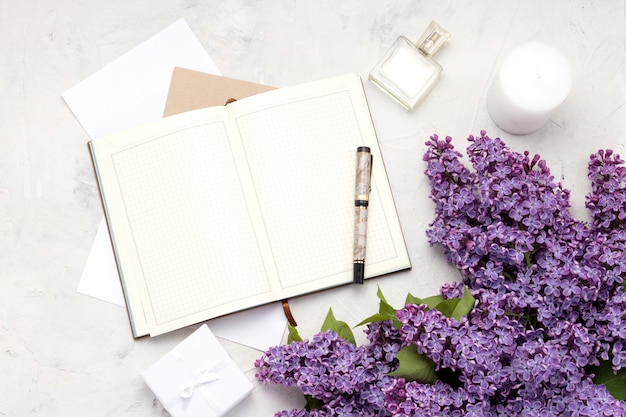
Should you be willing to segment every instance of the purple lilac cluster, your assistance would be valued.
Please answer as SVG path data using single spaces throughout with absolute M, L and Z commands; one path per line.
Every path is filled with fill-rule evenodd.
M 456 375 L 458 386 L 453 386 L 440 380 L 432 385 L 398 379 L 385 388 L 385 402 L 389 415 L 397 417 L 412 416 L 479 416 L 483 417 L 510 416 L 626 416 L 626 403 L 614 399 L 603 386 L 594 384 L 581 365 L 586 362 L 588 336 L 583 328 L 570 329 L 567 323 L 554 330 L 555 337 L 547 338 L 544 331 L 524 327 L 524 320 L 519 320 L 522 310 L 507 310 L 514 294 L 480 289 L 474 291 L 476 305 L 470 313 L 457 321 L 434 309 L 428 310 L 425 305 L 408 305 L 396 314 L 401 323 L 400 334 L 406 345 L 412 344 L 421 353 L 431 358 L 439 369 L 445 368 Z
M 397 331 L 390 321 L 368 324 L 367 335 L 370 343 L 358 347 L 340 338 L 334 331 L 330 330 L 316 334 L 311 340 L 296 341 L 286 345 L 272 348 L 254 363 L 258 370 L 256 377 L 263 382 L 299 387 L 304 394 L 320 402 L 321 407 L 310 411 L 297 409 L 279 412 L 275 416 L 288 417 L 362 416 L 387 416 L 384 401 L 385 396 L 383 389 L 392 383 L 393 378 L 387 375 L 397 367 L 396 355 L 401 347 L 401 340 Z
M 428 166 L 426 173 L 431 183 L 431 198 L 436 204 L 435 219 L 427 233 L 430 243 L 442 245 L 448 259 L 461 270 L 470 289 L 481 289 L 512 295 L 503 307 L 505 311 L 515 312 L 525 327 L 540 330 L 550 337 L 557 337 L 567 324 L 568 332 L 585 332 L 585 339 L 580 341 L 588 350 L 579 360 L 579 366 L 598 365 L 600 360 L 613 359 L 615 371 L 626 366 L 626 296 L 623 285 L 626 267 L 626 170 L 621 159 L 610 151 L 601 151 L 591 156 L 588 169 L 593 191 L 587 198 L 587 206 L 592 212 L 592 221 L 588 223 L 575 219 L 569 212 L 569 194 L 551 175 L 543 159 L 511 151 L 499 138 L 491 139 L 482 131 L 480 137 L 469 137 L 468 156 L 474 168 L 473 172 L 463 166 L 449 138 L 441 140 L 434 135 L 428 143 L 429 148 L 424 157 Z
M 473 170 L 461 163 L 462 154 L 454 149 L 450 138 L 431 137 L 425 157 L 436 215 L 427 232 L 430 244 L 442 246 L 448 260 L 461 270 L 464 282 L 441 286 L 443 299 L 461 298 L 467 286 L 476 301 L 472 310 L 458 321 L 424 305 L 408 305 L 394 314 L 397 319 L 367 324 L 368 344 L 358 347 L 343 340 L 331 331 L 319 333 L 312 339 L 270 349 L 256 363 L 259 381 L 299 387 L 307 396 L 320 400 L 321 409 L 281 411 L 275 415 L 286 417 L 349 416 L 626 416 L 626 403 L 611 396 L 604 385 L 594 383 L 592 369 L 607 361 L 615 372 L 626 369 L 626 171 L 623 159 L 607 149 L 591 156 L 588 166 L 592 189 L 585 202 L 591 213 L 591 222 L 578 221 L 569 214 L 569 192 L 556 182 L 542 158 L 512 151 L 498 138 L 492 140 L 483 131 L 479 137 L 469 136 L 468 154 Z M 412 345 L 422 357 L 432 361 L 439 378 L 433 385 L 388 375 L 398 367 L 398 351 Z
M 443 246 L 448 260 L 462 271 L 465 283 L 478 301 L 473 311 L 458 323 L 440 316 L 436 311 L 422 313 L 409 305 L 402 314 L 407 342 L 420 343 L 422 351 L 430 356 L 436 351 L 435 361 L 460 372 L 468 404 L 476 404 L 481 410 L 477 415 L 504 415 L 516 410 L 541 410 L 542 415 L 568 415 L 563 408 L 574 415 L 574 410 L 582 415 L 626 415 L 626 404 L 610 397 L 603 386 L 594 385 L 587 369 L 609 359 L 615 372 L 626 367 L 626 295 L 624 289 L 626 270 L 626 171 L 620 157 L 608 150 L 592 155 L 589 162 L 589 178 L 593 187 L 586 203 L 593 216 L 588 223 L 573 218 L 569 212 L 569 192 L 553 179 L 544 160 L 510 150 L 499 138 L 491 139 L 482 131 L 480 137 L 469 136 L 468 156 L 474 171 L 463 166 L 450 138 L 431 137 L 425 157 L 436 216 L 427 233 L 430 243 Z M 426 325 L 416 332 L 416 321 L 425 320 Z M 468 382 L 475 378 L 480 386 Z M 438 330 L 431 321 L 443 327 Z

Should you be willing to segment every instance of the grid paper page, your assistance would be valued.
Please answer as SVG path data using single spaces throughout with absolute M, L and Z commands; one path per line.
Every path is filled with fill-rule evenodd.
M 243 143 L 273 255 L 282 287 L 287 288 L 352 270 L 352 264 L 356 149 L 364 141 L 353 110 L 350 94 L 345 90 L 253 112 L 237 118 L 236 123 Z M 372 189 L 368 227 L 367 263 L 373 264 L 393 258 L 397 255 L 389 226 L 374 183 Z
M 269 286 L 233 159 L 228 137 L 223 122 L 215 122 L 180 131 L 152 139 L 137 146 L 115 153 L 112 158 L 128 219 L 156 323 L 161 324 L 197 313 L 213 306 L 259 294 L 269 292 Z

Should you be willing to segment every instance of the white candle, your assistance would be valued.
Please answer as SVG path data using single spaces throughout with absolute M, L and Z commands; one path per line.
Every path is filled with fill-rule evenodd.
M 565 57 L 554 47 L 540 42 L 528 42 L 514 48 L 504 59 L 488 93 L 486 102 L 488 111 L 493 121 L 502 129 L 510 133 L 522 135 L 535 131 L 545 124 L 568 95 L 571 89 L 572 77 L 569 64 Z

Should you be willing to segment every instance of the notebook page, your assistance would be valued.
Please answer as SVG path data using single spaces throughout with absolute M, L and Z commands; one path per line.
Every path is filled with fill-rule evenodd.
M 248 298 L 267 296 L 270 288 L 264 276 L 265 269 L 234 160 L 226 125 L 221 119 L 189 124 L 190 114 L 170 118 L 182 122 L 165 133 L 135 130 L 105 141 L 110 158 L 98 158 L 98 169 L 104 170 L 100 176 L 110 180 L 102 184 L 118 260 L 121 264 L 122 279 L 130 284 L 138 282 L 142 305 L 153 334 L 190 324 L 232 311 L 233 306 Z M 101 142 L 97 140 L 94 144 L 96 156 Z
M 309 92 L 299 86 L 293 89 L 283 89 L 264 94 L 262 103 L 254 97 L 244 100 L 252 103 L 248 108 L 237 107 L 235 122 L 246 155 L 273 258 L 277 269 L 279 283 L 285 297 L 345 283 L 352 282 L 352 266 L 356 148 L 366 144 L 375 150 L 374 166 L 380 173 L 373 178 L 372 192 L 369 211 L 367 268 L 369 276 L 389 272 L 387 262 L 398 258 L 398 242 L 404 248 L 399 225 L 394 229 L 387 216 L 396 216 L 373 128 L 359 78 L 355 76 L 344 76 L 319 83 L 312 83 Z M 294 91 L 299 91 L 289 101 L 285 98 Z M 391 207 L 383 205 L 384 199 L 391 201 Z M 400 241 L 394 240 L 394 233 L 400 234 Z

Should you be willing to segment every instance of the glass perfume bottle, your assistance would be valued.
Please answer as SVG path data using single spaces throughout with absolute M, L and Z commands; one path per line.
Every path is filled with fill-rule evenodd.
M 433 58 L 434 56 L 449 38 L 450 34 L 437 23 L 432 21 L 422 35 L 416 45 L 404 36 L 399 37 L 388 51 L 369 74 L 369 78 L 374 84 L 392 97 L 408 110 L 412 110 L 430 91 L 438 80 L 443 69 Z

